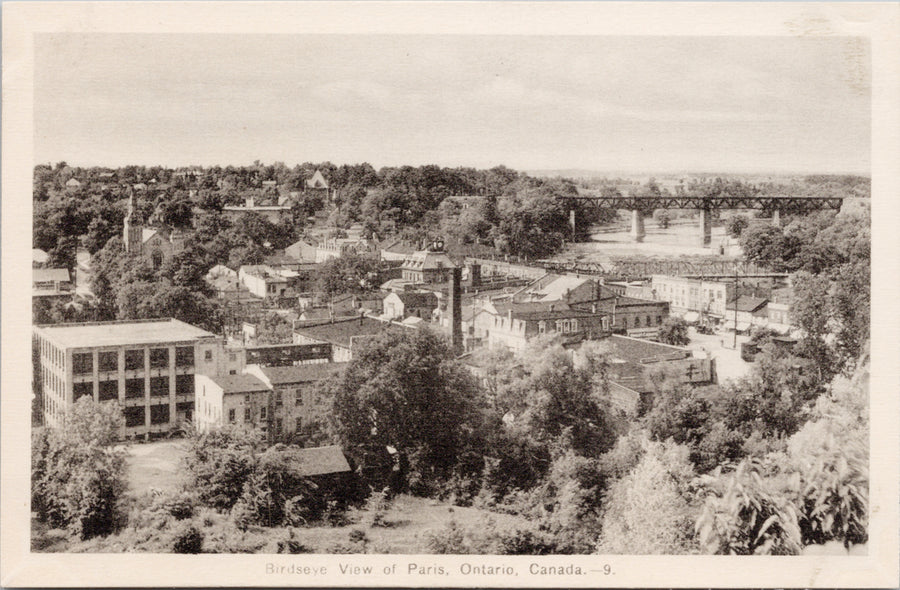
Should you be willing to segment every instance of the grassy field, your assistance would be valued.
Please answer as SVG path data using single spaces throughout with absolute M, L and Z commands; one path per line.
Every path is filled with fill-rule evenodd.
M 429 533 L 436 533 L 453 521 L 461 528 L 483 532 L 491 520 L 498 530 L 529 526 L 523 517 L 497 513 L 471 507 L 459 507 L 423 498 L 401 495 L 394 499 L 383 520 L 385 526 L 372 526 L 367 523 L 367 513 L 363 511 L 351 515 L 357 522 L 341 527 L 309 527 L 296 530 L 298 539 L 317 553 L 327 553 L 335 544 L 346 543 L 353 529 L 362 529 L 369 540 L 370 550 L 377 553 L 410 554 L 428 553 L 427 540 Z
M 169 440 L 143 443 L 133 443 L 127 447 L 128 455 L 126 461 L 128 472 L 129 493 L 137 496 L 149 491 L 153 488 L 163 491 L 175 491 L 181 486 L 182 478 L 182 468 L 181 461 L 186 452 L 186 441 L 178 439 Z

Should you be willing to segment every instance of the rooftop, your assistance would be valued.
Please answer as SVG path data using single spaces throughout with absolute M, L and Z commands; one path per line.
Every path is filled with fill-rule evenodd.
M 683 348 L 631 337 L 613 334 L 607 341 L 612 347 L 614 356 L 626 361 L 637 362 L 645 359 L 674 358 L 687 358 L 692 356 L 692 352 Z
M 289 366 L 260 367 L 260 369 L 266 376 L 273 385 L 307 382 L 321 380 L 341 371 L 346 367 L 347 363 L 314 363 L 310 364 Z
M 526 288 L 525 292 L 532 296 L 537 297 L 546 302 L 563 300 L 569 292 L 586 283 L 591 282 L 591 279 L 564 275 L 558 276 L 545 284 Z
M 349 347 L 352 337 L 377 335 L 385 331 L 402 331 L 409 329 L 399 325 L 366 317 L 352 318 L 327 322 L 316 325 L 300 327 L 295 328 L 294 332 L 312 339 L 345 347 Z
M 292 463 L 297 468 L 301 475 L 307 477 L 352 471 L 340 447 L 336 445 L 322 447 L 298 449 Z
M 37 268 L 32 270 L 33 276 L 33 282 L 57 282 L 55 281 L 65 282 L 70 281 L 70 277 L 68 269 L 62 268 Z
M 46 325 L 34 327 L 36 332 L 65 349 L 126 345 L 146 345 L 164 343 L 192 341 L 202 338 L 215 338 L 214 334 L 175 319 L 154 319 L 150 320 L 137 320 Z
M 746 312 L 755 312 L 764 306 L 768 303 L 768 299 L 746 296 L 740 296 L 737 300 L 737 311 Z M 726 309 L 731 310 L 735 310 L 735 301 L 731 300 L 727 305 Z
M 433 308 L 437 306 L 438 302 L 437 296 L 432 292 L 427 292 L 423 293 L 419 292 L 404 292 L 402 293 L 396 293 L 396 295 L 403 303 L 406 307 L 424 307 L 429 306 Z
M 247 374 L 237 374 L 217 377 L 211 377 L 211 380 L 221 387 L 226 394 L 241 393 L 247 393 L 263 391 L 268 391 L 269 389 L 267 385 L 255 376 Z

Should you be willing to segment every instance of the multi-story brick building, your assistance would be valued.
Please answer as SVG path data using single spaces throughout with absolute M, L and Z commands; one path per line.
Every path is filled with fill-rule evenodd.
M 324 363 L 289 366 L 271 366 L 247 365 L 244 374 L 221 376 L 197 376 L 197 417 L 195 421 L 198 428 L 204 430 L 226 425 L 260 428 L 274 440 L 300 431 L 303 427 L 326 419 L 330 408 L 331 401 L 316 393 L 316 383 L 341 372 L 347 363 Z
M 225 373 L 224 344 L 221 338 L 204 330 L 174 319 L 156 319 L 35 326 L 33 340 L 40 353 L 41 401 L 45 424 L 58 426 L 75 401 L 83 396 L 90 396 L 95 402 L 116 401 L 122 404 L 126 422 L 122 435 L 127 437 L 156 435 L 166 433 L 178 427 L 180 420 L 192 420 L 194 407 L 195 375 L 216 375 Z
M 673 312 L 679 313 L 688 312 L 706 313 L 713 317 L 722 318 L 726 315 L 726 304 L 734 298 L 734 283 L 726 281 L 709 281 L 691 278 L 662 275 L 654 275 L 651 279 L 652 294 L 655 299 L 669 302 Z

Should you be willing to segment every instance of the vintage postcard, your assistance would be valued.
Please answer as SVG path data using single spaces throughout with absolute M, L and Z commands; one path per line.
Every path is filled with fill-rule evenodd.
M 900 15 L 896 3 L 387 2 L 266 3 L 8 2 L 3 4 L 2 317 L 2 508 L 0 582 L 3 586 L 730 587 L 894 587 L 898 586 L 898 473 L 897 266 L 900 180 Z

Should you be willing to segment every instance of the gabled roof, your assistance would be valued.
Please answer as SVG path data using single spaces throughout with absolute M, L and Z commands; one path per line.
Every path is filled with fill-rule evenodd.
M 737 311 L 744 312 L 755 312 L 767 305 L 768 300 L 764 298 L 759 298 L 747 296 L 740 296 L 737 300 Z M 735 301 L 733 300 L 728 303 L 726 309 L 731 310 L 735 310 Z
M 437 307 L 438 303 L 437 296 L 432 292 L 403 292 L 394 294 L 401 300 L 406 307 Z
M 558 301 L 562 301 L 567 293 L 589 282 L 593 279 L 563 275 L 556 277 L 542 285 L 526 288 L 524 292 L 545 302 Z
M 328 189 L 329 187 L 328 183 L 320 171 L 316 170 L 312 177 L 306 180 L 306 186 L 309 188 L 317 188 Z
M 251 393 L 265 391 L 269 391 L 270 388 L 263 382 L 255 376 L 248 374 L 236 374 L 223 376 L 209 377 L 213 382 L 220 386 L 225 394 L 232 394 Z
M 407 257 L 402 264 L 402 268 L 416 270 L 431 270 L 445 268 L 451 268 L 456 265 L 445 252 L 422 251 L 418 251 Z

